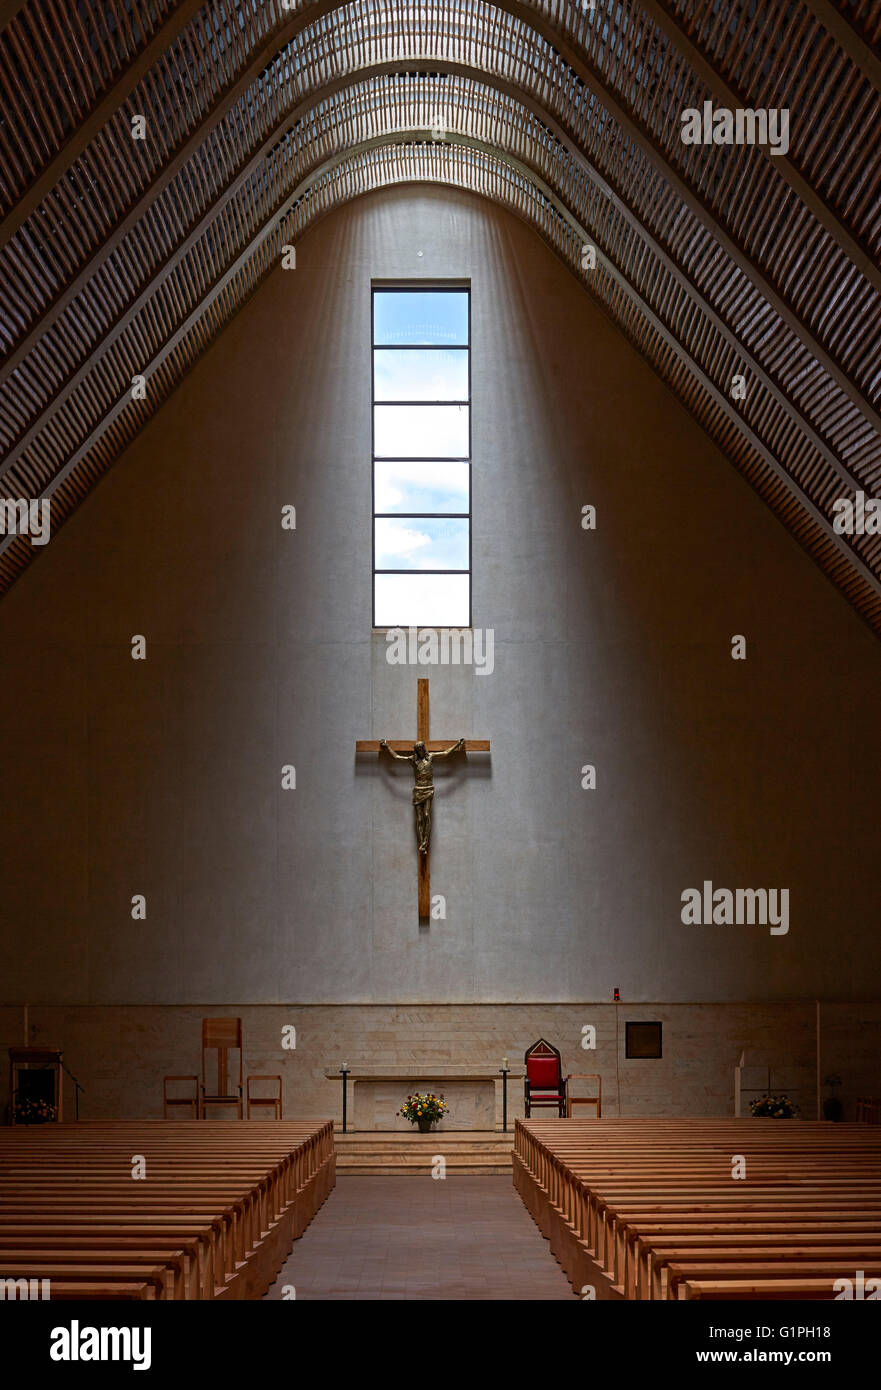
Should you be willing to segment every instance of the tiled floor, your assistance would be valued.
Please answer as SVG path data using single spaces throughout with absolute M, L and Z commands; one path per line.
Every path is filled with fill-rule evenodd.
M 537 1300 L 574 1299 L 570 1285 L 506 1175 L 434 1179 L 427 1177 L 345 1177 L 337 1180 L 336 1187 L 290 1255 L 266 1298 L 281 1299 L 283 1285 L 294 1285 L 297 1299 L 372 1300 L 467 1300 L 480 1299 Z

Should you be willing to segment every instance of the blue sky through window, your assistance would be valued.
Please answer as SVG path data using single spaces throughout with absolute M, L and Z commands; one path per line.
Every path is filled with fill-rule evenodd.
M 376 288 L 373 293 L 374 625 L 379 626 L 467 626 L 470 622 L 470 293 L 464 289 L 408 289 Z
M 468 345 L 468 292 L 464 290 L 446 290 L 424 291 L 397 289 L 376 289 L 374 293 L 374 344 L 425 344 L 439 346 Z

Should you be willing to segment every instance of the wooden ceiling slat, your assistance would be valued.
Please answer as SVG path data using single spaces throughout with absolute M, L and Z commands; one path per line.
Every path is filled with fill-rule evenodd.
M 881 90 L 881 59 L 870 46 L 866 39 L 848 20 L 838 7 L 829 0 L 805 0 L 809 7 L 851 60 L 872 82 L 877 89 Z
M 146 285 L 136 302 L 131 304 L 125 314 L 118 320 L 112 336 L 101 345 L 104 349 L 117 339 L 125 325 L 131 320 L 154 291 L 154 287 L 160 281 L 161 275 L 167 274 L 169 266 L 165 265 Z M 565 133 L 556 127 L 554 134 L 561 147 L 566 147 L 574 161 L 580 161 L 587 177 L 598 183 L 604 194 L 611 199 L 612 195 L 609 188 L 589 166 L 573 144 L 568 139 Z M 674 274 L 680 274 L 660 247 L 641 226 L 638 221 L 634 220 L 643 244 L 643 256 L 648 257 L 649 247 L 655 255 L 661 257 L 669 270 L 674 271 Z M 214 213 L 214 206 L 207 215 L 196 226 L 185 243 L 176 250 L 175 256 L 179 259 L 201 234 Z M 7 461 L 7 467 L 10 467 L 32 439 L 39 431 L 41 421 L 39 417 L 28 432 L 11 453 L 10 457 Z M 300 107 L 289 117 L 288 125 L 292 125 L 304 118 L 310 108 L 327 99 L 327 92 L 321 92 L 312 100 Z M 723 323 L 714 315 L 709 306 L 695 290 L 693 284 L 688 286 L 690 292 L 695 295 L 704 313 L 709 315 L 713 321 L 715 327 L 725 334 L 728 332 Z M 765 377 L 759 365 L 746 352 L 746 360 L 753 375 L 774 392 L 778 389 Z M 65 393 L 85 377 L 90 365 L 86 363 L 65 385 Z M 817 446 L 828 457 L 828 451 L 821 439 L 814 435 L 806 421 L 802 421 L 803 428 L 807 428 Z M 510 102 L 517 99 L 517 93 L 512 89 L 506 89 L 506 95 Z M 278 132 L 272 132 L 269 139 L 264 144 L 261 154 L 273 140 L 278 138 Z M 245 175 L 249 175 L 259 161 L 254 159 L 247 169 Z M 241 187 L 246 179 L 240 178 L 236 182 L 236 189 Z M 830 456 L 831 466 L 838 466 L 837 461 Z M 546 113 L 540 113 L 546 122 L 550 120 Z M 623 205 L 617 199 L 617 207 L 621 209 Z M 789 407 L 793 404 L 784 396 Z M 719 254 L 717 248 L 713 247 L 713 252 Z M 53 400 L 53 410 L 58 400 Z M 624 212 L 632 216 L 625 207 Z M 845 480 L 849 484 L 853 480 Z M 734 341 L 730 335 L 730 342 Z M 334 89 L 339 89 L 337 84 Z M 611 202 L 609 209 L 611 214 Z
M 503 7 L 532 25 L 547 43 L 555 43 L 564 60 L 585 84 L 594 89 L 612 116 L 649 158 L 663 167 L 665 176 L 682 200 L 708 228 L 728 253 L 755 282 L 768 301 L 796 334 L 809 344 L 811 350 L 838 384 L 871 419 L 875 427 L 881 431 L 881 415 L 822 345 L 803 318 L 787 304 L 777 289 L 722 226 L 714 213 L 668 161 L 665 153 L 653 138 L 643 131 L 609 89 L 593 61 L 586 54 L 584 60 L 543 21 L 536 18 L 531 10 L 519 0 L 498 0 Z
M 0 0 L 0 30 L 6 27 L 11 21 L 24 7 L 28 0 Z
M 851 393 L 856 404 L 865 406 L 874 417 L 875 425 L 881 427 L 881 414 L 876 414 L 874 405 L 862 396 L 859 389 L 820 344 L 814 342 L 813 347 L 842 387 Z M 555 37 L 548 25 L 536 17 L 536 13 L 524 5 L 502 0 L 503 8 L 520 17 L 523 23 L 532 23 L 546 38 L 547 42 L 552 43 Z M 766 294 L 770 293 L 775 306 L 784 316 L 789 315 L 790 325 L 796 333 L 810 336 L 810 331 L 797 315 L 791 313 L 788 306 L 782 304 L 764 277 L 758 281 Z M 705 208 L 696 203 L 698 215 L 708 220 L 708 225 L 718 234 L 719 230 L 712 214 Z M 643 144 L 652 159 L 664 161 L 664 154 L 649 140 Z M 286 32 L 298 24 L 303 24 L 301 15 L 292 24 L 273 34 L 271 43 L 278 44 Z M 735 255 L 739 256 L 742 267 L 756 279 L 755 268 L 750 266 L 748 258 L 735 249 Z M 596 73 L 581 72 L 580 77 L 597 85 Z M 608 91 L 601 85 L 600 94 L 608 104 Z M 309 12 L 314 15 L 315 9 L 326 10 L 328 6 L 316 6 Z M 613 114 L 620 120 L 621 112 L 616 110 Z M 572 55 L 566 52 L 567 59 L 571 61 Z M 729 253 L 733 248 L 728 244 Z M 633 136 L 633 129 L 628 131 Z M 723 232 L 722 239 L 726 240 Z
M 27 118 L 30 95 L 25 92 L 21 82 L 19 64 L 28 64 L 28 57 L 22 53 L 22 41 L 16 34 L 10 33 L 10 42 L 18 62 L 7 65 L 6 70 L 8 78 L 5 88 L 6 100 L 12 103 L 16 120 L 20 143 L 30 142 L 30 149 L 22 149 L 22 153 L 30 158 L 32 162 L 40 158 L 39 147 L 33 131 Z M 51 147 L 45 141 L 45 137 L 41 131 L 36 133 L 43 138 L 45 151 L 49 151 Z
M 875 271 L 877 244 L 861 236 L 859 218 L 849 226 L 847 206 L 835 197 L 836 187 L 850 179 L 856 136 L 864 131 L 859 108 L 873 103 L 877 113 L 879 97 L 877 77 L 855 65 L 833 34 L 824 31 L 813 7 L 801 5 L 777 12 L 775 24 L 751 14 L 749 36 L 754 66 L 765 60 L 763 69 L 742 70 L 739 60 L 715 41 L 710 9 L 695 12 L 685 24 L 681 0 L 644 0 L 675 44 L 678 30 L 689 47 L 689 56 L 712 91 L 711 73 L 729 90 L 725 103 L 730 107 L 748 105 L 791 107 L 793 144 L 797 152 L 797 167 L 792 154 L 767 156 L 774 169 L 788 178 L 805 202 L 805 185 L 811 196 L 819 198 L 840 232 L 815 208 L 815 212 L 852 257 L 851 234 Z M 811 167 L 814 148 L 821 148 L 835 159 L 824 171 Z M 808 101 L 815 111 L 823 111 L 823 119 L 805 123 L 802 110 Z M 835 79 L 843 73 L 848 85 L 840 88 Z M 856 101 L 856 88 L 864 88 L 862 103 Z M 773 51 L 774 62 L 766 61 Z M 825 90 L 817 89 L 822 79 Z M 858 157 L 861 170 L 865 159 Z
M 204 120 L 200 122 L 173 156 L 165 162 L 159 172 L 92 252 L 83 255 L 80 268 L 51 303 L 42 317 L 30 327 L 28 335 L 15 349 L 0 369 L 0 382 L 23 360 L 36 338 L 48 328 L 64 307 L 73 300 L 98 263 L 116 247 L 124 236 L 139 222 L 147 209 L 188 163 L 217 124 L 247 91 L 268 60 L 276 40 L 281 43 L 300 32 L 315 16 L 332 7 L 339 0 L 317 0 L 306 15 L 297 15 L 281 30 L 266 39 L 243 74 L 211 107 Z M 0 227 L 0 248 L 4 244 Z
M 157 61 L 166 48 L 185 27 L 205 0 L 180 0 L 164 24 L 155 32 L 150 41 L 125 70 L 113 87 L 82 123 L 77 127 L 57 154 L 50 159 L 15 206 L 0 224 L 0 247 L 4 246 L 83 151 Z
M 587 234 L 604 252 L 589 289 L 858 607 L 874 622 L 881 548 L 872 538 L 852 544 L 830 532 L 830 498 L 880 475 L 877 286 L 843 258 L 842 239 L 871 236 L 881 220 L 865 187 L 856 190 L 850 129 L 874 108 L 863 77 L 802 7 L 778 14 L 748 45 L 745 23 L 736 32 L 738 67 L 718 22 L 673 0 L 600 0 L 604 25 L 557 0 L 432 3 L 418 12 L 375 0 L 356 0 L 347 8 L 323 3 L 284 18 L 271 2 L 232 26 L 208 5 L 142 75 L 141 103 L 160 139 L 143 149 L 121 142 L 119 120 L 103 123 L 0 262 L 0 296 L 9 297 L 14 251 L 24 313 L 39 312 L 13 350 L 0 391 L 0 437 L 12 446 L 6 479 L 35 478 L 71 507 L 151 414 L 155 404 L 132 403 L 126 380 L 150 362 L 150 390 L 162 398 L 273 266 L 280 190 L 299 187 L 298 226 L 382 180 L 428 176 L 501 198 L 572 265 Z M 809 142 L 792 153 L 809 197 L 757 150 L 717 158 L 670 143 L 680 107 L 707 91 L 733 94 L 752 64 L 756 92 L 771 101 L 767 56 L 781 41 L 806 46 L 802 71 L 780 68 L 787 96 L 802 109 L 826 101 L 836 157 Z M 422 125 L 401 128 L 400 111 L 430 112 L 435 94 L 460 114 L 456 143 L 431 155 Z M 97 66 L 66 90 L 52 138 L 74 121 Z M 32 59 L 61 70 L 70 52 L 51 53 L 49 30 L 34 41 Z M 733 405 L 726 384 L 736 369 L 751 378 L 747 402 Z M 399 106 L 390 105 L 382 59 L 399 64 Z M 105 51 L 99 81 L 113 81 L 115 57 Z M 373 21 L 401 14 L 403 22 L 382 34 Z M 291 138 L 293 110 L 305 122 L 299 138 Z M 32 268 L 50 275 L 49 300 Z M 867 179 L 881 179 L 881 164 L 871 163 Z
M 763 443 L 734 412 L 726 397 L 718 390 L 692 358 L 687 363 L 692 381 L 698 382 L 721 410 L 732 415 L 753 446 L 764 455 L 767 466 L 785 478 L 798 495 L 801 503 L 823 524 L 829 524 L 789 475 L 784 474 L 777 460 L 767 454 Z M 618 289 L 624 291 L 624 302 L 633 310 L 636 306 L 657 334 L 674 350 L 687 357 L 680 344 L 675 342 L 647 304 L 638 297 L 608 262 L 602 262 L 603 273 L 615 281 Z M 205 305 L 199 305 L 176 331 L 172 339 L 161 348 L 157 357 L 144 371 L 149 380 L 193 324 L 203 317 Z M 267 231 L 262 227 L 223 277 L 222 284 L 212 290 L 213 301 L 219 288 L 225 288 L 251 258 L 255 242 L 262 243 Z M 66 477 L 108 426 L 106 417 L 67 462 L 57 477 Z M 859 569 L 864 580 L 870 583 L 879 583 L 866 567 L 857 552 L 843 542 L 851 564 Z M 547 185 L 541 187 L 542 197 L 555 206 L 559 215 L 571 223 L 571 216 Z M 280 245 L 278 229 L 287 213 L 283 211 L 273 217 L 269 234 Z M 123 396 L 114 402 L 108 414 L 112 420 L 128 407 L 129 401 Z M 287 200 L 287 210 L 293 207 L 309 186 L 310 179 Z M 515 161 L 506 158 L 505 163 L 516 168 L 523 182 L 529 181 L 529 171 Z M 328 167 L 335 166 L 359 153 L 356 149 L 329 162 Z M 365 148 L 374 148 L 399 137 L 387 137 L 370 142 Z M 574 229 L 579 245 L 587 236 L 586 230 L 576 224 Z M 404 137 L 414 140 L 423 135 L 422 131 L 404 132 Z M 480 149 L 479 142 L 471 140 L 463 142 L 468 149 Z M 488 149 L 483 152 L 488 159 L 498 158 Z

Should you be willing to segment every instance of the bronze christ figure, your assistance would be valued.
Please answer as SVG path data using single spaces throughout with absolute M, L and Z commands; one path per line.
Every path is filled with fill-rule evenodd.
M 380 743 L 380 748 L 385 749 L 394 759 L 411 763 L 414 770 L 414 787 L 412 797 L 414 807 L 418 848 L 421 854 L 428 855 L 431 829 L 431 814 L 434 791 L 432 764 L 435 759 L 447 757 L 465 747 L 465 739 L 461 738 L 447 750 L 429 753 L 423 740 L 414 744 L 413 753 L 408 755 L 396 753 L 384 738 Z
M 460 739 L 448 748 L 444 746 L 444 740 L 430 740 L 429 699 L 429 678 L 419 677 L 417 683 L 417 738 L 414 744 L 409 739 L 389 740 L 357 740 L 355 754 L 389 752 L 395 759 L 412 764 L 414 773 L 413 803 L 415 814 L 417 843 L 418 915 L 420 924 L 430 921 L 431 901 L 429 864 L 432 802 L 434 793 L 432 762 L 435 757 L 447 757 L 460 750 L 463 754 L 491 752 L 489 740 Z M 412 748 L 412 753 L 404 753 L 407 748 Z

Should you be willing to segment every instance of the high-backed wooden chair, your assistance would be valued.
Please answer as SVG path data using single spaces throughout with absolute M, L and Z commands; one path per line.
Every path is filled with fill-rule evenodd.
M 532 1106 L 556 1106 L 560 1118 L 564 1115 L 566 1099 L 566 1089 L 562 1074 L 561 1053 L 541 1037 L 524 1055 L 526 1074 L 524 1082 L 525 1116 L 529 1119 Z
M 216 1106 L 236 1106 L 239 1120 L 243 1118 L 243 1079 L 242 1022 L 240 1018 L 213 1018 L 202 1020 L 202 1078 L 200 1086 L 200 1118 L 206 1119 L 206 1108 Z M 213 1089 L 209 1090 L 208 1071 L 209 1061 L 208 1054 L 216 1050 L 216 1082 L 212 1083 Z M 238 1080 L 231 1082 L 229 1052 L 238 1050 Z
M 191 1111 L 191 1118 L 195 1120 L 199 1118 L 199 1079 L 197 1075 L 168 1075 L 163 1078 L 163 1094 L 164 1118 L 169 1119 L 169 1109 L 184 1106 L 189 1107 Z M 177 1083 L 186 1081 L 192 1088 L 190 1094 L 184 1095 L 169 1095 L 169 1083 Z
M 247 1119 L 251 1118 L 252 1107 L 258 1110 L 272 1108 L 274 1119 L 282 1120 L 282 1075 L 251 1074 L 247 1077 L 246 1090 L 247 1112 Z M 277 1093 L 271 1096 L 252 1095 L 252 1082 L 270 1082 L 277 1083 Z

